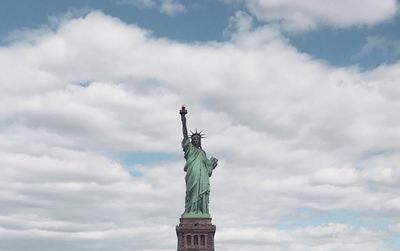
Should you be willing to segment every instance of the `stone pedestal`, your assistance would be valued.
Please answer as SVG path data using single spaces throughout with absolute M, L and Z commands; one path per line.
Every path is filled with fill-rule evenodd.
M 180 224 L 176 227 L 176 231 L 178 239 L 178 244 L 177 251 L 214 251 L 214 237 L 216 229 L 216 226 L 211 223 L 211 218 L 180 218 Z

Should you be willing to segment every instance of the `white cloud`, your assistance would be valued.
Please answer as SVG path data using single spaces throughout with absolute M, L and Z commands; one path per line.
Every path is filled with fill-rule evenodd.
M 254 21 L 252 17 L 246 13 L 242 11 L 240 11 L 235 13 L 235 15 L 230 18 L 230 21 L 228 26 L 224 31 L 224 35 L 228 37 L 233 36 L 237 34 L 239 34 L 243 35 L 244 33 L 252 31 L 254 27 L 253 21 Z
M 344 0 L 334 1 L 314 0 L 308 1 L 286 0 L 277 1 L 273 0 L 244 0 L 248 8 L 259 20 L 273 23 L 287 30 L 308 30 L 315 29 L 321 26 L 330 26 L 339 28 L 360 25 L 372 25 L 390 19 L 397 13 L 398 5 L 396 0 L 387 0 L 381 1 L 367 0 Z
M 156 1 L 152 0 L 117 0 L 116 3 L 118 5 L 131 5 L 136 6 L 140 8 L 151 8 L 156 6 Z
M 353 185 L 357 183 L 358 176 L 357 171 L 351 168 L 343 168 L 341 169 L 336 167 L 332 168 L 327 168 L 319 170 L 311 177 L 310 181 L 315 184 L 320 184 L 343 185 Z
M 387 47 L 388 43 L 387 39 L 383 37 L 375 36 L 370 36 L 372 37 L 367 37 L 367 41 L 366 43 L 360 50 L 356 55 L 356 57 L 362 57 L 367 55 L 371 53 L 376 50 L 381 51 L 381 52 L 386 54 L 389 48 Z
M 386 57 L 384 58 L 392 59 L 393 57 L 397 57 L 400 53 L 400 43 L 395 41 L 391 41 L 387 38 L 382 36 L 370 36 L 366 38 L 367 40 L 365 44 L 360 50 L 354 57 L 354 59 L 359 59 L 364 57 L 369 56 L 374 53 L 378 53 Z
M 373 232 L 362 228 L 358 228 L 342 224 L 336 224 L 332 223 L 319 226 L 313 226 L 298 228 L 290 231 L 264 228 L 247 228 L 243 227 L 237 228 L 224 229 L 223 233 L 219 235 L 217 240 L 224 244 L 224 250 L 262 250 L 262 248 L 267 248 L 270 250 L 322 250 L 326 251 L 331 250 L 386 250 L 381 240 L 382 236 L 382 232 Z M 364 241 L 359 243 L 354 241 L 362 236 Z M 298 242 L 300 238 L 302 241 Z
M 174 0 L 165 0 L 161 2 L 160 12 L 166 14 L 170 16 L 174 16 L 175 15 L 186 11 L 186 10 L 185 6 L 178 2 Z
M 93 12 L 84 17 L 63 21 L 57 29 L 36 33 L 0 48 L 1 85 L 0 118 L 0 249 L 45 251 L 56 245 L 59 250 L 170 250 L 175 248 L 174 227 L 183 208 L 184 190 L 183 159 L 140 166 L 130 166 L 117 161 L 118 154 L 140 151 L 180 155 L 181 130 L 178 109 L 182 103 L 187 105 L 189 129 L 199 128 L 206 130 L 207 138 L 203 144 L 209 155 L 220 158 L 220 165 L 212 177 L 211 212 L 218 227 L 217 238 L 218 250 L 311 250 L 390 250 L 384 240 L 391 232 L 400 212 L 397 168 L 399 144 L 398 65 L 384 66 L 369 72 L 361 72 L 352 68 L 334 68 L 299 52 L 276 30 L 266 27 L 256 29 L 249 25 L 240 26 L 229 42 L 188 44 L 152 37 L 149 32 L 98 12 Z M 321 213 L 338 210 L 392 223 L 390 228 L 377 231 L 369 226 L 352 226 L 352 222 L 301 223 L 298 208 L 308 208 Z M 239 16 L 237 21 L 248 24 L 248 16 Z M 279 223 L 294 226 L 286 229 L 278 228 Z M 133 176 L 128 171 L 133 169 L 141 175 Z
M 178 14 L 182 13 L 186 11 L 186 7 L 177 0 L 118 0 L 116 3 L 119 5 L 132 5 L 140 8 L 144 8 L 148 9 L 153 8 L 159 8 L 160 13 L 165 14 L 169 16 L 174 16 Z

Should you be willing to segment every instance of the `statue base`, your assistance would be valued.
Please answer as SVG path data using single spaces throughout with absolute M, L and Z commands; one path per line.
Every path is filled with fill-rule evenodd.
M 216 229 L 216 226 L 211 223 L 211 218 L 180 218 L 180 224 L 176 227 L 176 231 L 178 239 L 178 244 L 177 251 L 214 251 L 214 237 Z

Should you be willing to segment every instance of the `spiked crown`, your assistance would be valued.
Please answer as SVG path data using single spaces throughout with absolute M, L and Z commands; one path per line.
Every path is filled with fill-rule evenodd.
M 201 138 L 207 138 L 203 136 L 206 135 L 202 133 L 203 131 L 198 132 L 197 129 L 197 127 L 195 132 L 191 131 L 190 130 L 191 134 L 190 136 L 191 138 L 195 136 L 199 136 Z

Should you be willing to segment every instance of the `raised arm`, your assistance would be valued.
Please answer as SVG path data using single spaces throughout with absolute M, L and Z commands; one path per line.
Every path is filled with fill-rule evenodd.
M 184 139 L 188 139 L 188 135 L 186 123 L 186 119 L 185 115 L 187 114 L 187 111 L 184 105 L 181 109 L 180 112 L 182 124 L 183 137 Z

